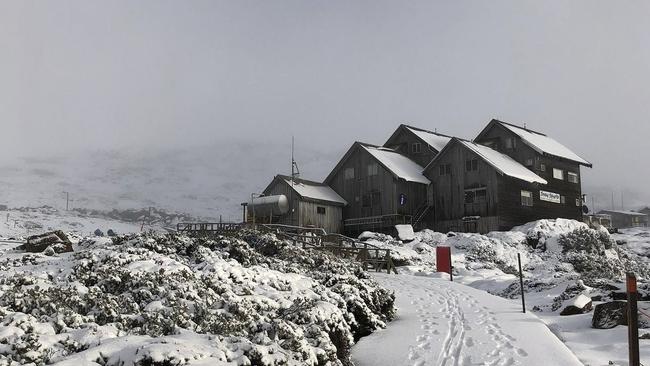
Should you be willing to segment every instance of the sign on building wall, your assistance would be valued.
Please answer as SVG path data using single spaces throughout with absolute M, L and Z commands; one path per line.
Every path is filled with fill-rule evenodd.
M 561 195 L 556 193 L 545 191 L 540 190 L 540 200 L 555 203 L 561 203 Z
M 402 194 L 399 195 L 399 202 L 400 206 L 404 206 L 406 203 L 406 195 L 402 193 Z

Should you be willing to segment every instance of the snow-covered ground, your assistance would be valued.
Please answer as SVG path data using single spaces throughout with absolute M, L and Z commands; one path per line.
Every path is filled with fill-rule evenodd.
M 422 276 L 437 282 L 435 270 L 435 246 L 451 246 L 455 282 L 502 297 L 516 308 L 520 306 L 520 294 L 518 278 L 516 274 L 517 254 L 521 255 L 523 266 L 527 309 L 543 322 L 586 366 L 627 365 L 627 328 L 623 326 L 605 330 L 591 328 L 593 312 L 579 315 L 559 316 L 560 312 L 581 294 L 593 298 L 594 305 L 614 299 L 624 293 L 624 271 L 634 271 L 639 278 L 639 287 L 645 296 L 649 293 L 650 230 L 646 228 L 624 230 L 618 234 L 610 235 L 603 231 L 591 230 L 579 222 L 558 219 L 533 222 L 508 232 L 493 232 L 486 235 L 454 233 L 448 235 L 427 230 L 415 234 L 415 240 L 405 243 L 386 235 L 365 232 L 361 237 L 376 245 L 392 249 L 395 261 L 406 264 L 398 269 L 402 274 L 415 275 L 416 279 L 405 281 L 421 281 Z M 650 341 L 641 338 L 641 359 L 647 363 L 650 359 Z M 646 310 L 650 305 L 643 300 L 639 306 Z M 400 299 L 398 291 L 397 304 L 403 306 L 405 299 Z M 525 362 L 514 360 L 525 366 L 532 358 Z M 642 328 L 641 334 L 649 332 Z
M 513 301 L 507 300 L 445 279 L 402 275 L 375 274 L 375 277 L 382 286 L 395 292 L 398 310 L 396 318 L 387 328 L 360 340 L 353 350 L 353 359 L 357 366 L 400 365 L 411 365 L 415 366 L 432 365 L 448 366 L 457 365 L 520 365 L 539 366 L 556 365 L 569 366 L 582 364 L 576 357 L 535 315 L 522 313 L 520 306 Z

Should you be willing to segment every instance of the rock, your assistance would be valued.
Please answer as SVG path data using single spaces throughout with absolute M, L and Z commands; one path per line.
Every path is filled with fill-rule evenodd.
M 8 206 L 3 204 L 0 204 L 0 211 L 6 211 L 8 210 Z
M 94 231 L 94 235 L 97 236 L 104 236 L 103 232 L 99 229 L 97 229 Z
M 623 301 L 613 301 L 606 303 L 596 305 L 592 320 L 592 327 L 598 329 L 608 329 L 613 328 L 619 325 L 627 325 L 627 302 Z
M 114 230 L 110 229 L 108 230 L 107 231 L 107 236 L 112 237 L 116 236 L 116 234 Z
M 44 252 L 50 246 L 55 253 L 72 252 L 73 250 L 71 242 L 65 234 L 61 230 L 50 232 L 44 234 L 36 235 L 28 237 L 25 246 L 25 250 L 28 252 Z
M 591 311 L 593 307 L 593 303 L 591 298 L 582 294 L 578 295 L 578 296 L 571 300 L 570 304 L 563 309 L 560 314 L 562 316 L 583 314 Z

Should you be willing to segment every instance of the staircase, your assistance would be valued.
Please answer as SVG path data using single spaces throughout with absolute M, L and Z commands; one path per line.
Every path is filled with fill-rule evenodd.
M 418 226 L 430 211 L 431 210 L 433 206 L 430 206 L 426 203 L 422 205 L 416 210 L 416 212 L 412 217 L 411 225 L 412 225 L 415 230 Z

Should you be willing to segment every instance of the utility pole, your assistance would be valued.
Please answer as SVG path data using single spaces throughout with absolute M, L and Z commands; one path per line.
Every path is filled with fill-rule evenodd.
M 295 217 L 296 211 L 295 213 L 295 208 L 293 204 L 293 198 L 294 182 L 295 178 L 299 176 L 299 169 L 294 157 L 294 136 L 292 136 L 291 153 L 291 198 L 290 203 L 292 219 L 292 224 L 293 222 L 296 226 L 298 223 Z
M 62 192 L 66 194 L 66 211 L 70 210 L 69 209 L 69 203 L 70 201 L 69 196 L 69 192 L 66 191 Z

